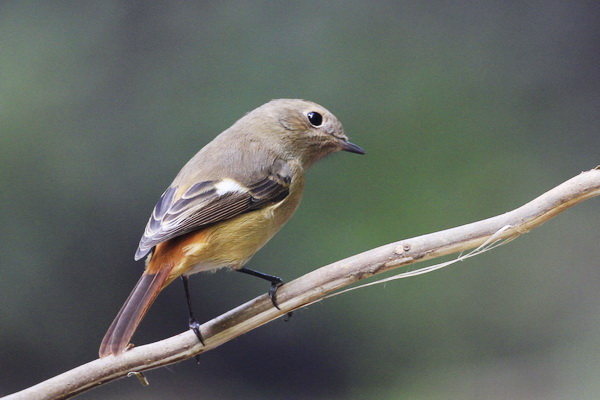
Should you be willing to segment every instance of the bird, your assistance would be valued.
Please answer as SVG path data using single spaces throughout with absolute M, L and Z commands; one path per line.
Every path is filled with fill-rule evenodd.
M 282 278 L 247 268 L 246 264 L 292 216 L 300 203 L 305 183 L 305 172 L 317 161 L 334 152 L 343 151 L 365 155 L 363 149 L 349 141 L 339 120 L 325 108 L 313 102 L 299 99 L 275 99 L 248 113 L 212 140 L 188 161 L 159 199 L 149 219 L 134 257 L 136 261 L 146 257 L 145 270 L 104 336 L 99 351 L 99 357 L 117 356 L 125 351 L 142 319 L 161 291 L 180 276 L 183 281 L 189 312 L 189 326 L 203 344 L 200 327 L 192 312 L 188 281 L 190 275 L 200 272 L 228 268 L 267 280 L 272 283 L 269 295 L 274 306 L 279 308 L 276 301 L 276 291 L 283 283 Z

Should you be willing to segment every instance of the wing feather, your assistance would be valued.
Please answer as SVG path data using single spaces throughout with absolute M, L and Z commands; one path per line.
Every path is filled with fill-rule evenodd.
M 157 203 L 149 220 L 135 255 L 135 259 L 139 260 L 146 255 L 159 243 L 217 222 L 229 219 L 243 213 L 263 208 L 268 205 L 282 201 L 288 196 L 292 177 L 292 171 L 288 164 L 281 160 L 277 160 L 269 171 L 250 185 L 245 185 L 230 178 L 219 180 L 210 180 L 198 182 L 188 188 L 180 197 L 175 197 L 179 187 L 169 187 L 163 194 Z

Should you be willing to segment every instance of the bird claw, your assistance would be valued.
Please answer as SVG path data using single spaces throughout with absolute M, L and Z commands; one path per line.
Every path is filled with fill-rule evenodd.
M 200 330 L 200 325 L 198 321 L 194 318 L 190 318 L 189 321 L 189 328 L 194 332 L 197 337 L 199 341 L 203 346 L 205 345 Z
M 272 282 L 271 288 L 269 290 L 268 294 L 274 307 L 278 309 L 279 310 L 281 310 L 277 303 L 276 296 L 277 291 L 279 287 L 280 287 L 285 283 L 279 278 L 277 278 L 281 281 L 277 282 Z M 284 321 L 287 322 L 291 319 L 293 312 L 288 312 Z

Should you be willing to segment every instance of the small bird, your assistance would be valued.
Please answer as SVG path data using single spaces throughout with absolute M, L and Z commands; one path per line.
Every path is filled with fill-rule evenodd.
M 305 171 L 317 161 L 331 153 L 342 151 L 364 154 L 364 150 L 348 141 L 341 124 L 333 114 L 316 103 L 297 99 L 277 99 L 269 102 L 248 113 L 204 147 L 185 165 L 158 201 L 149 219 L 135 255 L 135 261 L 148 255 L 144 272 L 104 336 L 99 351 L 99 356 L 119 355 L 126 349 L 136 329 L 161 290 L 177 278 L 182 277 L 189 310 L 189 325 L 202 343 L 200 325 L 193 316 L 188 284 L 188 276 L 195 273 L 227 267 L 271 282 L 270 297 L 276 307 L 276 290 L 283 282 L 281 278 L 246 268 L 245 264 L 292 216 L 299 204 L 303 192 Z

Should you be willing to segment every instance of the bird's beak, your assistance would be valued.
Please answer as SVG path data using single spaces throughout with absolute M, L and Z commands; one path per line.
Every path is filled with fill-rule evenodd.
M 340 140 L 340 146 L 341 150 L 350 152 L 352 153 L 363 154 L 367 153 L 362 148 L 352 143 L 345 140 Z

